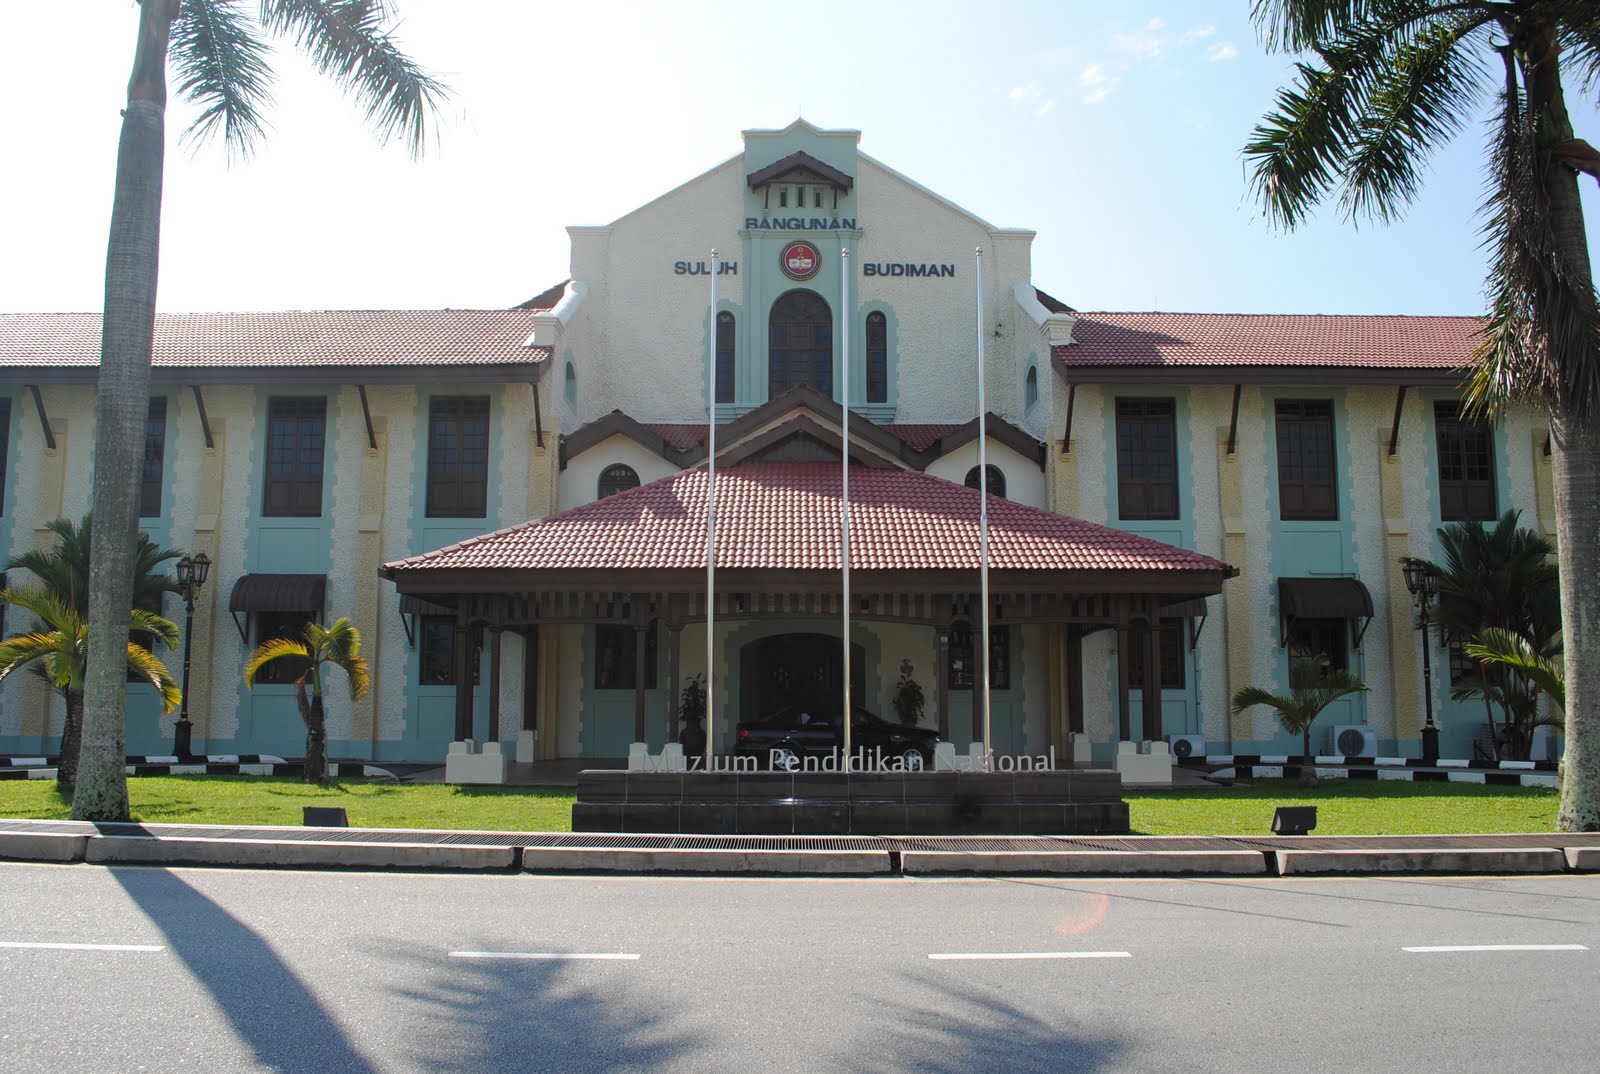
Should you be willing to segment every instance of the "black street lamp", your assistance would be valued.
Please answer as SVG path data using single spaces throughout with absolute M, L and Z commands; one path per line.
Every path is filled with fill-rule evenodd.
M 174 753 L 181 759 L 192 755 L 192 725 L 188 716 L 192 628 L 195 593 L 204 586 L 209 571 L 210 561 L 203 551 L 191 557 L 185 555 L 177 565 L 177 581 L 185 602 L 186 617 L 182 677 L 182 693 L 180 714 L 175 726 Z
M 1415 561 L 1408 561 L 1403 571 L 1407 589 L 1418 602 L 1420 611 L 1419 618 L 1422 640 L 1426 722 L 1421 731 L 1422 756 L 1425 761 L 1437 761 L 1439 757 L 1439 730 L 1433 719 L 1433 702 L 1431 682 L 1431 657 L 1428 633 L 1431 603 L 1438 593 L 1438 577 L 1424 565 Z

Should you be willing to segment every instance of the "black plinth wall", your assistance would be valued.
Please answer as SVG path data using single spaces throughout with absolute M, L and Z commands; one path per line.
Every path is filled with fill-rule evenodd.
M 1122 834 L 1129 830 L 1128 808 L 1121 796 L 1121 777 L 1112 770 L 1066 770 L 975 773 L 951 772 L 789 773 L 779 772 L 679 773 L 602 770 L 580 772 L 572 826 L 576 832 L 738 834 L 870 834 L 893 835 L 974 834 Z

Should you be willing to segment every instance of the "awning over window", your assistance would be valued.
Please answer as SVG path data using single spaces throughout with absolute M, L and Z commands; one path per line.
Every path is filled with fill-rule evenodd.
M 433 603 L 418 597 L 407 595 L 401 595 L 399 609 L 402 616 L 435 615 L 455 616 L 455 609 Z
M 232 591 L 229 601 L 229 612 L 309 612 L 320 615 L 324 608 L 326 575 L 276 574 L 248 574 L 239 578 Z
M 1374 616 L 1374 604 L 1370 593 L 1364 583 L 1357 579 L 1345 577 L 1325 577 L 1321 578 L 1279 578 L 1280 609 L 1286 619 L 1365 619 Z
M 1359 579 L 1344 577 L 1323 577 L 1319 578 L 1279 578 L 1278 583 L 1281 634 L 1280 645 L 1287 646 L 1293 621 L 1309 619 L 1344 619 L 1360 625 L 1353 632 L 1355 648 L 1360 648 L 1366 629 L 1374 615 L 1374 604 L 1369 590 Z

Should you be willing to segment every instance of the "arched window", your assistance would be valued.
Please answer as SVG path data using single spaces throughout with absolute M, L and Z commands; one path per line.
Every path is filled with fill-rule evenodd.
M 1006 494 L 1006 481 L 1004 473 L 996 465 L 991 464 L 987 465 L 987 490 L 989 494 L 1004 498 Z M 974 466 L 968 472 L 964 482 L 967 487 L 975 489 L 980 488 L 979 471 L 978 467 Z
M 806 384 L 831 397 L 833 364 L 831 311 L 826 301 L 814 292 L 796 289 L 781 296 L 773 305 L 769 320 L 769 360 L 768 377 L 769 399 L 774 398 L 793 387 Z
M 597 497 L 601 499 L 640 486 L 640 478 L 633 468 L 625 464 L 615 464 L 606 468 L 598 478 Z
M 564 382 L 564 395 L 569 408 L 576 410 L 577 380 L 573 364 L 569 362 L 565 365 Z
M 1038 376 L 1037 367 L 1030 367 L 1025 377 L 1025 406 L 1030 409 L 1038 402 Z
M 881 312 L 872 312 L 867 316 L 865 327 L 866 361 L 866 402 L 871 403 L 885 403 L 887 399 L 887 335 L 886 316 Z
M 735 399 L 735 318 L 731 312 L 722 312 L 717 315 L 715 350 L 715 402 L 720 403 L 732 403 Z

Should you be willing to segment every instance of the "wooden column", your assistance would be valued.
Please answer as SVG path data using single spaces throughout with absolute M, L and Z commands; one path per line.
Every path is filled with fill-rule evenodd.
M 488 741 L 502 741 L 501 715 L 500 710 L 502 629 L 495 627 L 490 630 L 490 655 L 491 661 L 490 674 L 489 713 Z
M 1066 655 L 1066 687 L 1068 732 L 1081 732 L 1085 731 L 1082 684 L 1082 642 L 1084 634 L 1082 628 L 1071 626 L 1067 628 Z
M 635 658 L 634 665 L 635 687 L 634 742 L 646 742 L 646 715 L 645 694 L 646 672 L 646 625 L 635 625 Z
M 455 671 L 455 740 L 464 740 L 472 737 L 472 719 L 473 715 L 472 698 L 473 683 L 469 667 L 470 633 L 466 612 L 464 608 L 458 612 L 456 624 L 454 661 Z
M 1143 738 L 1148 741 L 1160 738 L 1161 716 L 1160 634 L 1160 623 L 1155 614 L 1156 599 L 1151 597 L 1152 612 L 1147 631 L 1145 663 L 1146 673 L 1143 688 Z
M 1128 741 L 1131 737 L 1130 714 L 1130 694 L 1128 658 L 1129 628 L 1125 619 L 1116 625 L 1117 641 L 1117 687 L 1119 719 L 1118 723 L 1119 741 Z
M 937 654 L 936 661 L 937 665 L 936 674 L 939 734 L 941 739 L 949 742 L 950 730 L 949 707 L 949 624 L 935 627 L 936 650 Z
M 521 729 L 526 730 L 536 730 L 538 726 L 538 698 L 541 685 L 539 681 L 539 652 L 541 641 L 538 625 L 534 625 L 526 629 L 522 634 L 524 642 L 523 697 Z
M 680 681 L 681 667 L 681 624 L 673 623 L 669 627 L 668 664 L 669 695 L 667 701 L 668 726 L 667 739 L 670 743 L 679 741 L 681 729 L 677 711 L 677 706 L 681 691 Z

